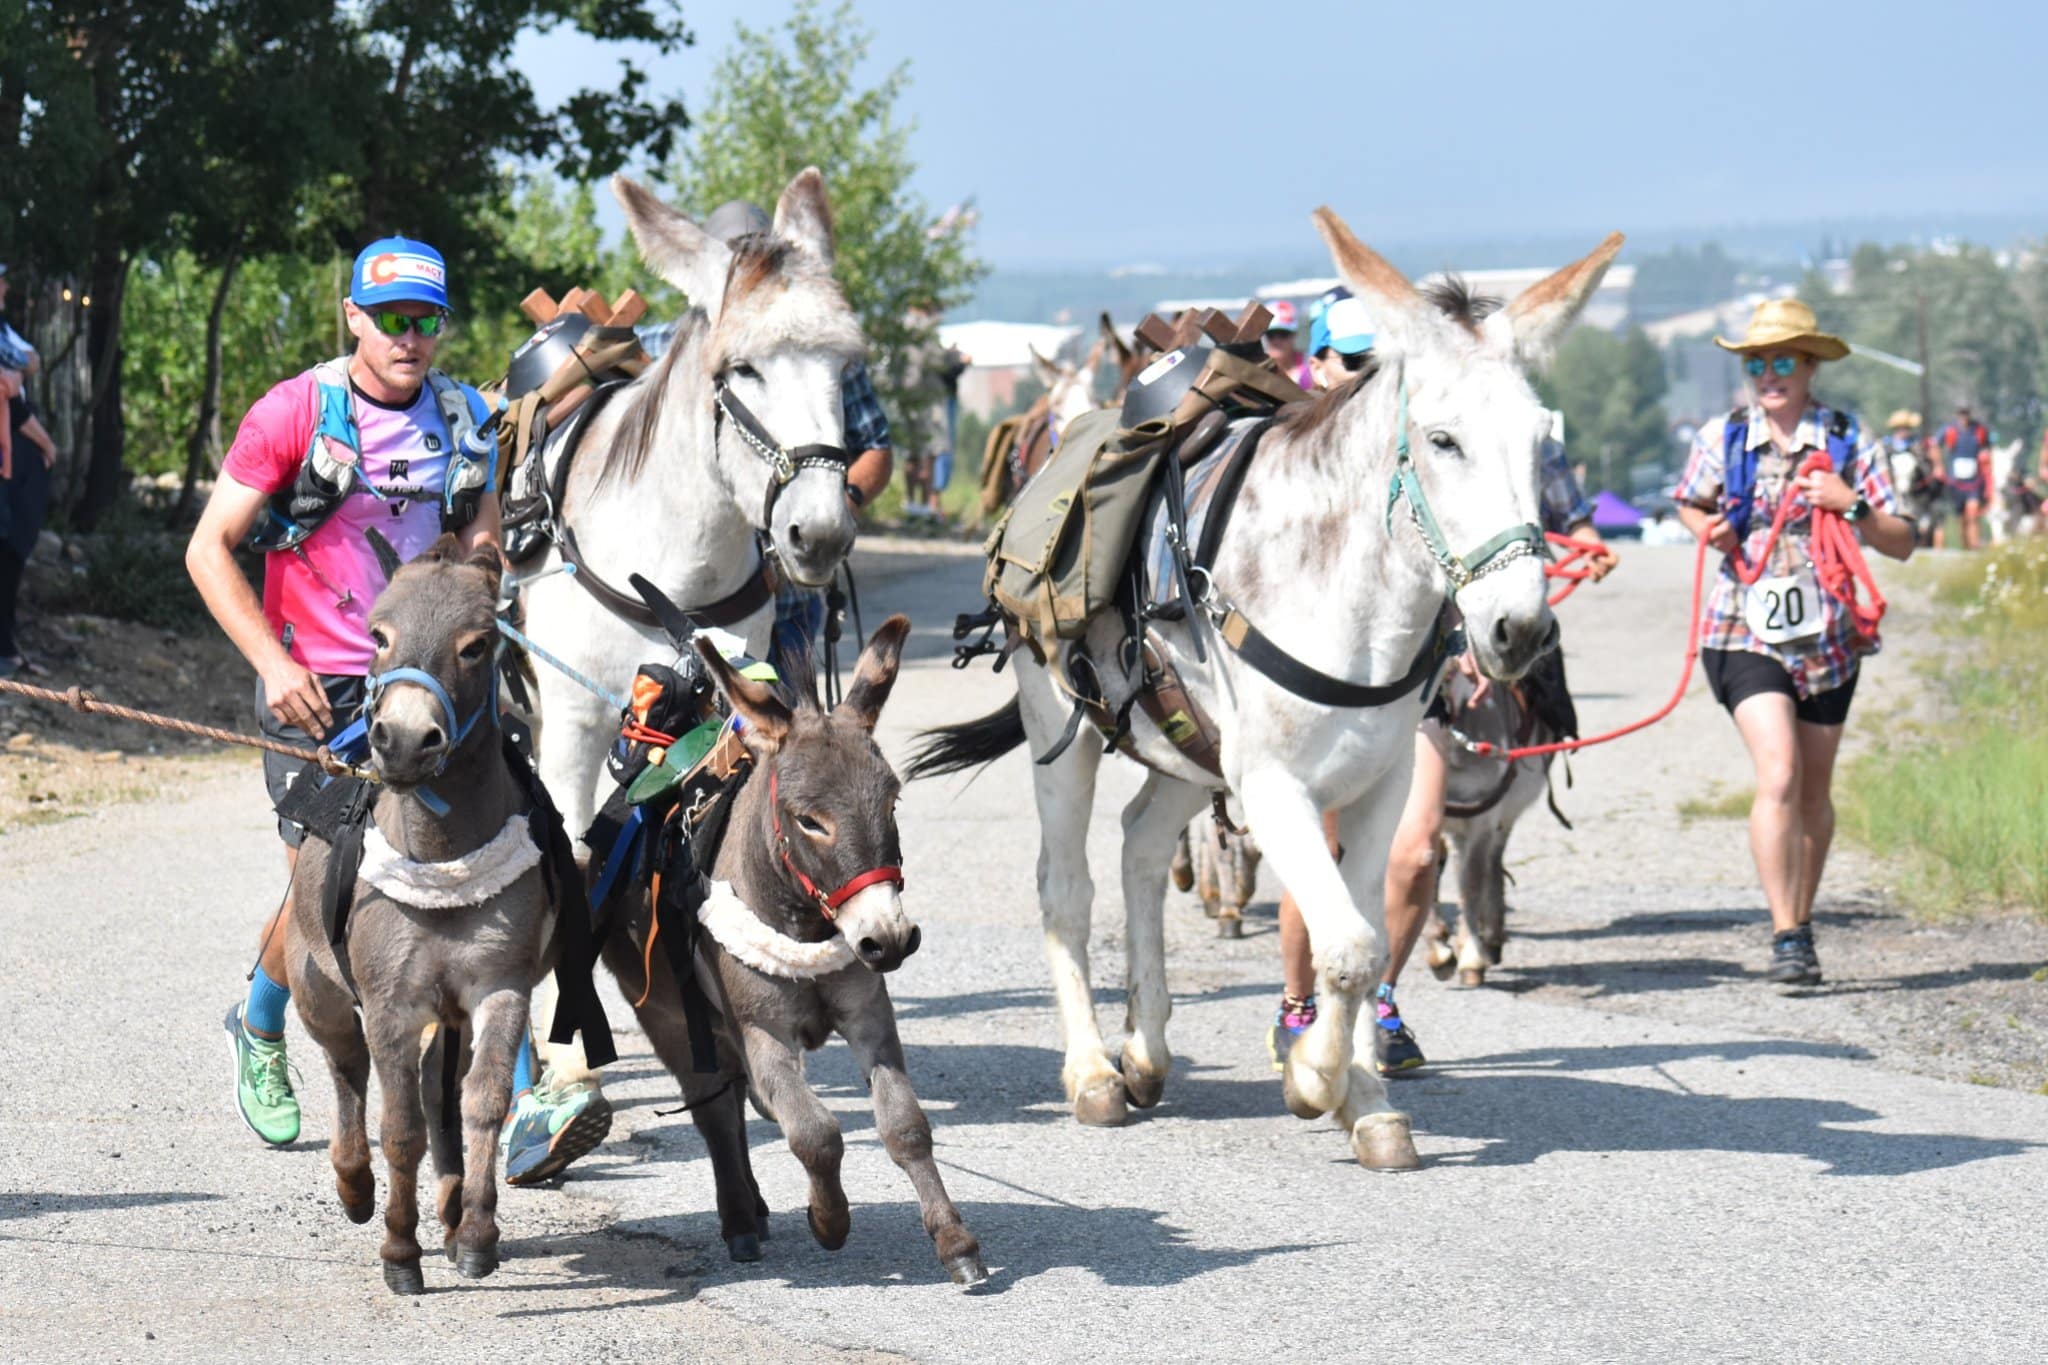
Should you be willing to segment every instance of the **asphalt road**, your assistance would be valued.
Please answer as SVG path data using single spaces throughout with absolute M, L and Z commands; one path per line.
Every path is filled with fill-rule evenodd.
M 1660 1019 L 1654 999 L 1611 1011 L 1528 999 L 1513 989 L 1514 942 L 1500 989 L 1453 993 L 1417 969 L 1403 991 L 1434 1065 L 1393 1092 L 1414 1117 L 1424 1170 L 1396 1177 L 1362 1172 L 1335 1126 L 1288 1117 L 1261 1041 L 1278 983 L 1268 887 L 1242 941 L 1221 943 L 1185 897 L 1169 903 L 1175 1066 L 1164 1104 L 1118 1131 L 1083 1130 L 1065 1116 L 1032 881 L 1036 834 L 1022 757 L 1012 756 L 974 782 L 920 783 L 903 803 L 909 905 L 926 945 L 891 981 L 916 1082 L 937 1127 L 941 1168 L 993 1271 L 978 1293 L 946 1284 L 840 1045 L 815 1056 L 810 1074 L 845 1126 L 853 1238 L 826 1254 L 803 1230 L 801 1171 L 768 1123 L 751 1130 L 776 1233 L 759 1265 L 731 1266 L 718 1239 L 702 1145 L 638 1033 L 621 1031 L 614 1137 L 559 1189 L 504 1192 L 505 1267 L 477 1284 L 430 1263 L 428 1296 L 398 1300 L 380 1286 L 376 1226 L 351 1227 L 333 1205 L 325 1147 L 332 1107 L 323 1061 L 293 1025 L 307 1128 L 292 1150 L 268 1151 L 234 1117 L 221 1016 L 239 993 L 255 927 L 282 887 L 253 761 L 165 801 L 0 838 L 0 991 L 15 1038 L 0 1099 L 0 1360 L 352 1359 L 495 1358 L 814 1360 L 825 1351 L 981 1362 L 1099 1358 L 2012 1359 L 2039 1355 L 2041 1283 L 2048 1282 L 2048 1098 L 1906 1075 L 1851 1044 L 1806 1041 L 1790 998 L 1729 1028 L 1707 1014 Z M 1748 782 L 1737 743 L 1697 685 L 1669 727 L 1578 760 L 1571 834 L 1533 816 L 1511 850 L 1517 919 L 1552 954 L 1650 914 L 1757 913 L 1737 829 L 1687 830 L 1674 812 L 1681 796 Z M 1634 551 L 1618 577 L 1564 608 L 1575 681 L 1589 728 L 1642 714 L 1670 691 L 1683 632 L 1686 552 Z M 863 552 L 868 620 L 900 607 L 918 622 L 913 658 L 882 725 L 885 747 L 899 756 L 910 728 L 992 708 L 1008 680 L 947 669 L 945 623 L 972 600 L 978 560 L 922 550 Z M 1108 1023 L 1118 1022 L 1122 971 L 1113 812 L 1136 778 L 1112 764 L 1090 844 L 1099 887 L 1096 971 Z M 1885 659 L 1868 691 L 1911 689 L 1904 661 Z

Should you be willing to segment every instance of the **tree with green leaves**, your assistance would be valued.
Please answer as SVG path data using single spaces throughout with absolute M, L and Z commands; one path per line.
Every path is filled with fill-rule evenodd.
M 1640 465 L 1661 460 L 1671 443 L 1662 403 L 1666 382 L 1661 355 L 1640 327 L 1631 327 L 1623 338 L 1586 325 L 1569 332 L 1537 388 L 1546 404 L 1564 413 L 1566 446 L 1571 460 L 1587 464 L 1590 486 L 1629 493 L 1631 472 Z
M 2038 434 L 2043 383 L 2042 315 L 2030 311 L 2024 279 L 2002 266 L 1990 250 L 1972 245 L 1941 253 L 1864 244 L 1852 254 L 1850 290 L 1837 296 L 1816 276 L 1808 277 L 1799 295 L 1812 306 L 1822 327 L 1850 341 L 1918 360 L 1920 311 L 1925 308 L 1928 343 L 1927 391 L 1936 411 L 1922 414 L 1930 430 L 1939 425 L 1958 402 L 1968 402 L 2001 440 Z M 1868 359 L 1853 357 L 1827 367 L 1819 386 L 1826 400 L 1854 410 L 1868 423 L 1881 422 L 1894 408 L 1920 409 L 1921 379 Z
M 738 26 L 734 47 L 719 61 L 691 141 L 662 177 L 699 218 L 726 200 L 743 199 L 768 207 L 795 173 L 812 164 L 823 173 L 835 221 L 835 274 L 875 350 L 873 372 L 893 415 L 903 413 L 912 352 L 929 342 L 938 314 L 966 300 L 987 267 L 971 253 L 971 213 L 934 214 L 909 185 L 915 166 L 908 148 L 915 124 L 900 118 L 895 108 L 910 79 L 907 63 L 894 67 L 873 86 L 862 88 L 854 76 L 869 54 L 872 39 L 846 3 L 827 13 L 815 0 L 801 0 L 779 31 Z
M 649 97 L 642 69 L 627 60 L 613 88 L 581 90 L 556 110 L 543 110 L 511 59 L 520 33 L 568 26 L 604 41 L 649 44 L 663 53 L 691 40 L 675 0 L 373 0 L 347 5 L 308 0 L 7 0 L 0 20 L 0 187 L 36 186 L 35 201 L 9 195 L 0 234 L 23 276 L 82 275 L 90 297 L 91 456 L 75 520 L 90 527 L 123 486 L 122 323 L 132 265 L 187 247 L 218 271 L 210 314 L 225 319 L 233 263 L 301 235 L 346 256 L 371 237 L 398 230 L 433 241 L 456 263 L 452 284 L 463 307 L 509 307 L 525 290 L 525 267 L 504 251 L 490 214 L 504 202 L 503 162 L 522 157 L 579 178 L 600 174 L 639 154 L 664 159 L 685 122 L 680 99 Z

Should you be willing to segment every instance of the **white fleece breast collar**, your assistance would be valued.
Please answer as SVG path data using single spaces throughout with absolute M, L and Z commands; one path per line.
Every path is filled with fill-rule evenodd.
M 807 943 L 782 934 L 758 918 L 738 896 L 729 882 L 715 881 L 698 913 L 699 923 L 726 952 L 744 964 L 766 974 L 792 980 L 812 979 L 841 970 L 857 962 L 851 946 L 838 933 L 823 942 Z
M 527 816 L 514 814 L 491 841 L 465 855 L 445 862 L 415 862 L 400 855 L 372 824 L 365 829 L 359 879 L 392 900 L 420 908 L 456 908 L 478 904 L 498 894 L 539 863 L 541 850 L 530 836 Z

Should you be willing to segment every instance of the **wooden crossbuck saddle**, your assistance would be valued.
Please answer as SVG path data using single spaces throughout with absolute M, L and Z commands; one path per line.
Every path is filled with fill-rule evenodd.
M 1057 757 L 1088 718 L 1112 746 L 1126 742 L 1129 705 L 1141 705 L 1192 761 L 1214 773 L 1218 768 L 1213 729 L 1192 705 L 1151 637 L 1150 621 L 1180 618 L 1205 595 L 1200 589 L 1241 477 L 1268 424 L 1281 408 L 1308 396 L 1260 353 L 1269 312 L 1255 302 L 1234 320 L 1212 309 L 1192 312 L 1171 323 L 1152 315 L 1136 335 L 1162 353 L 1133 381 L 1122 409 L 1090 412 L 1068 424 L 1051 459 L 1022 489 L 984 543 L 986 610 L 957 620 L 954 638 L 980 637 L 956 648 L 956 667 L 996 652 L 998 668 L 1020 645 L 1049 666 L 1077 704 L 1065 738 L 1041 762 Z M 1113 703 L 1082 641 L 1094 621 L 1112 611 L 1124 619 L 1126 653 L 1143 664 L 1138 692 Z M 999 624 L 1005 633 L 1002 645 L 992 639 Z

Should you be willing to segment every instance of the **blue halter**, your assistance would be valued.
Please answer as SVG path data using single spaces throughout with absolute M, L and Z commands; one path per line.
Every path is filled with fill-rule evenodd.
M 371 676 L 367 681 L 362 723 L 372 717 L 383 690 L 396 683 L 410 683 L 423 687 L 435 698 L 452 737 L 435 772 L 436 777 L 443 773 L 453 755 L 479 723 L 487 716 L 495 718 L 497 711 L 498 674 L 493 670 L 489 691 L 475 711 L 465 719 L 459 719 L 452 698 L 438 679 L 421 669 L 402 667 Z

